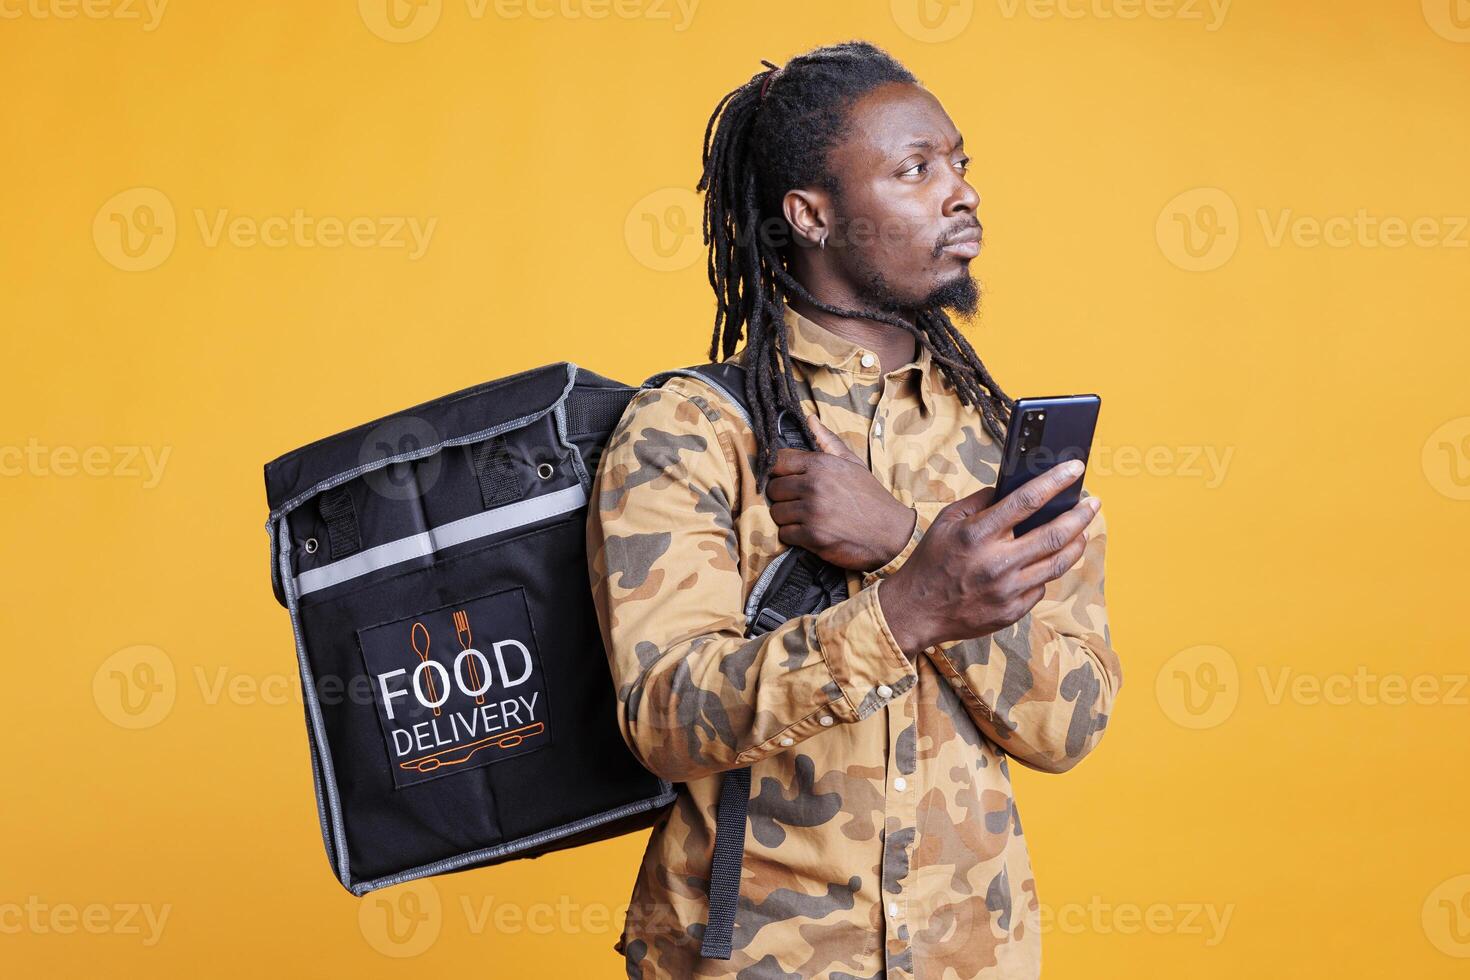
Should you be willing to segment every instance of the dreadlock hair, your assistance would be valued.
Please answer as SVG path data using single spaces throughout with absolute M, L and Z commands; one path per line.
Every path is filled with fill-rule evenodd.
M 757 483 L 763 493 L 776 454 L 778 417 L 785 409 L 812 446 L 816 443 L 795 392 L 783 305 L 791 296 L 840 317 L 857 317 L 892 324 L 914 335 L 928 351 L 965 405 L 977 406 L 989 435 L 1001 442 L 1013 405 L 941 307 L 918 309 L 915 324 L 881 311 L 856 311 L 829 305 L 816 298 L 790 274 L 783 252 L 763 231 L 787 227 L 780 202 L 789 189 L 817 185 L 838 194 L 838 183 L 827 167 L 828 154 L 844 134 L 849 108 L 865 92 L 889 82 L 917 83 L 915 77 L 893 57 L 868 42 L 851 41 L 815 49 L 792 58 L 783 68 L 762 60 L 767 68 L 721 99 L 710 118 L 704 136 L 703 172 L 695 190 L 704 191 L 703 239 L 708 248 L 708 277 L 718 300 L 709 358 L 731 357 L 747 326 L 746 387 L 757 439 Z

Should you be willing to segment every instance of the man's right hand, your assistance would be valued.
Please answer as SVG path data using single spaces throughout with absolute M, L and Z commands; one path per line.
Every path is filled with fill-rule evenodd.
M 1082 475 L 1082 464 L 1074 462 L 1056 466 L 1022 485 L 998 504 L 992 505 L 993 488 L 986 488 L 950 504 L 938 513 L 904 566 L 878 585 L 881 609 L 895 638 L 911 661 L 927 648 L 943 642 L 981 637 L 1008 627 L 1026 615 L 1043 597 L 1047 583 L 1062 576 L 1082 557 L 1087 539 L 1085 531 L 1101 505 L 1097 497 L 1084 497 L 1075 508 L 1017 538 L 1013 529 Z

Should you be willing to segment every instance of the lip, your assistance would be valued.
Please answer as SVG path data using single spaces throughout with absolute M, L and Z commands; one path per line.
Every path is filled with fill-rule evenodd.
M 980 230 L 978 226 L 973 226 L 966 229 L 957 235 L 949 242 L 942 246 L 942 250 L 946 253 L 957 258 L 972 259 L 976 257 L 980 249 Z

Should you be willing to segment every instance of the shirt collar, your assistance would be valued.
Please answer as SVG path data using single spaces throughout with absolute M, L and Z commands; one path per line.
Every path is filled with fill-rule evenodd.
M 869 350 L 842 337 L 785 305 L 784 311 L 787 330 L 788 350 L 792 358 L 814 366 L 822 366 L 839 371 L 858 374 L 868 373 L 878 378 L 881 367 L 863 368 L 860 359 Z M 938 369 L 927 347 L 919 343 L 917 357 L 894 370 L 903 371 L 918 371 L 920 399 L 925 414 L 932 412 L 935 402 Z

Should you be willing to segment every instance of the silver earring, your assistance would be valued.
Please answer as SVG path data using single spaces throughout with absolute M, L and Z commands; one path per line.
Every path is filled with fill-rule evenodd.
M 827 239 L 827 235 L 825 232 L 820 240 L 819 248 L 825 249 L 825 244 Z

